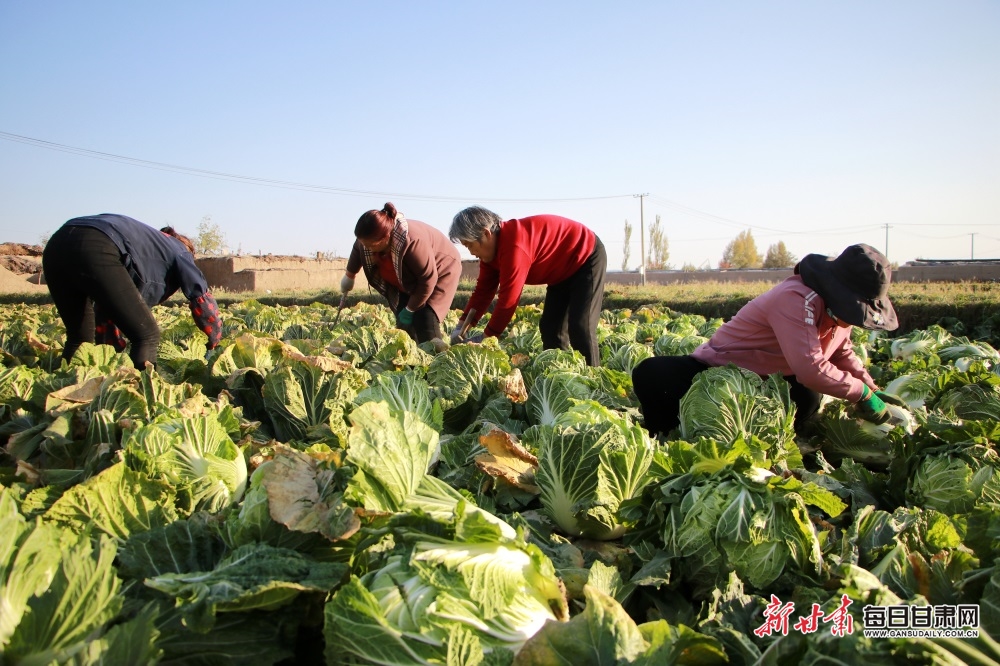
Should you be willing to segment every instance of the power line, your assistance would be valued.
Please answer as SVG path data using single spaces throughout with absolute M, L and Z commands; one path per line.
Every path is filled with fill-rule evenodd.
M 841 236 L 856 233 L 857 231 L 868 230 L 872 231 L 880 229 L 882 227 L 869 225 L 870 226 L 860 227 L 852 231 L 851 229 L 843 229 L 809 232 L 809 236 Z M 670 240 L 671 243 L 680 242 L 728 241 L 734 238 L 730 236 L 725 237 L 687 238 L 673 236 Z M 759 238 L 771 238 L 778 237 L 784 234 L 785 232 L 781 234 L 761 234 Z
M 807 235 L 811 236 L 829 234 L 839 234 L 847 232 L 863 231 L 881 228 L 881 225 L 861 225 L 853 227 L 839 227 L 835 230 L 827 231 L 777 229 L 751 224 L 743 223 L 693 208 L 654 195 L 650 198 L 676 211 L 736 228 L 768 232 L 777 235 Z
M 726 218 L 680 204 L 656 195 L 650 195 L 651 199 L 669 208 L 695 216 L 740 228 L 746 228 L 748 225 Z
M 796 235 L 806 234 L 811 235 L 880 229 L 885 229 L 885 224 L 874 225 L 870 224 L 851 227 L 838 227 L 837 230 L 828 232 L 808 230 L 795 230 L 775 229 L 753 224 L 744 223 L 684 205 L 656 195 L 650 195 L 650 199 L 676 211 L 729 226 L 742 229 L 748 228 L 777 234 Z M 893 223 L 890 228 L 923 227 L 941 227 L 940 223 Z M 960 223 L 954 226 L 969 227 L 1000 227 L 1000 224 L 978 223 Z
M 907 236 L 925 239 L 940 240 L 951 240 L 959 238 L 964 238 L 970 235 L 969 233 L 944 236 L 934 236 L 916 233 L 914 232 L 906 232 Z M 977 233 L 976 235 L 982 235 Z
M 448 202 L 466 202 L 471 201 L 517 203 L 565 202 L 631 198 L 632 194 L 582 197 L 548 198 L 521 198 L 465 197 L 442 195 L 422 195 L 355 189 L 279 180 L 221 172 L 135 158 L 56 143 L 0 131 L 0 139 L 16 142 L 36 147 L 135 166 L 196 176 L 280 188 L 349 196 L 380 197 L 388 199 Z
M 941 227 L 942 223 L 897 223 L 892 226 L 905 227 L 922 227 L 926 226 L 937 227 Z M 1000 227 L 1000 224 L 982 223 L 956 223 L 951 226 L 966 227 Z
M 16 134 L 0 131 L 0 139 L 45 149 L 151 169 L 202 177 L 263 186 L 346 196 L 379 197 L 386 199 L 443 202 L 537 203 L 593 201 L 632 198 L 640 198 L 640 210 L 644 199 L 648 198 L 671 210 L 739 229 L 747 228 L 775 235 L 835 235 L 886 228 L 890 225 L 861 225 L 853 227 L 840 227 L 826 231 L 776 229 L 737 221 L 678 203 L 657 195 L 647 194 L 638 195 L 628 194 L 581 197 L 547 198 L 513 198 L 453 196 L 447 195 L 424 195 L 366 190 L 320 185 L 234 174 L 141 159 L 52 142 Z M 931 223 L 894 223 L 891 228 L 921 227 L 925 226 L 938 227 L 942 225 Z M 958 224 L 962 227 L 996 227 L 1000 225 L 981 223 Z M 694 239 L 675 239 L 675 241 L 694 242 Z M 726 240 L 722 239 L 702 239 L 707 240 Z

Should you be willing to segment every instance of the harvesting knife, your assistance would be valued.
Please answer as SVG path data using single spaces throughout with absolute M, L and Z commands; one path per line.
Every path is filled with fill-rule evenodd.
M 468 330 L 471 326 L 471 322 L 476 314 L 476 309 L 470 309 L 461 329 L 459 337 L 464 340 L 466 334 Z
M 456 328 L 452 333 L 450 341 L 452 345 L 457 344 L 464 341 L 464 338 L 466 333 L 470 327 L 471 320 L 475 317 L 476 310 L 471 308 L 462 324 L 461 328 Z
M 345 306 L 346 296 L 346 292 L 342 294 L 339 304 L 337 313 L 330 328 L 335 327 L 338 322 L 342 312 Z

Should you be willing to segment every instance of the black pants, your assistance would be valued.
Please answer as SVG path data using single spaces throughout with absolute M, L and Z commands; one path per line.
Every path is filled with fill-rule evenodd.
M 639 363 L 632 371 L 633 390 L 640 403 L 646 429 L 653 435 L 668 433 L 679 425 L 679 403 L 690 387 L 696 375 L 710 366 L 690 356 L 661 356 L 647 359 Z M 817 392 L 807 388 L 798 382 L 794 376 L 785 376 L 790 385 L 790 395 L 796 406 L 795 425 L 797 431 L 806 420 L 818 413 L 822 395 Z
M 46 244 L 43 254 L 43 269 L 48 288 L 67 332 L 67 338 L 62 357 L 68 361 L 83 342 L 95 342 L 95 306 L 119 328 L 131 344 L 130 356 L 136 368 L 143 369 L 146 362 L 155 363 L 160 337 L 160 331 L 151 311 L 144 301 L 123 264 L 120 251 L 111 239 L 99 230 L 87 227 L 65 226 L 55 232 Z
M 575 349 L 581 353 L 589 366 L 600 366 L 600 358 L 596 333 L 602 307 L 607 259 L 604 246 L 598 237 L 593 251 L 581 268 L 569 278 L 561 282 L 547 287 L 543 310 L 539 325 L 543 348 Z
M 429 341 L 435 338 L 443 339 L 440 327 L 440 323 L 434 310 L 430 307 L 426 305 L 413 313 L 413 319 L 411 325 L 403 328 L 418 344 Z M 401 293 L 399 303 L 403 309 L 409 299 L 409 295 Z

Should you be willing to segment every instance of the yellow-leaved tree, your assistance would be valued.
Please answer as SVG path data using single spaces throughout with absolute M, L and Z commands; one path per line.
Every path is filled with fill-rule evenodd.
M 763 258 L 757 249 L 755 241 L 749 229 L 738 234 L 726 247 L 719 265 L 720 268 L 745 269 L 762 268 Z
M 777 243 L 769 246 L 763 263 L 763 268 L 771 269 L 778 268 L 792 268 L 797 262 L 797 257 L 788 250 L 782 240 Z

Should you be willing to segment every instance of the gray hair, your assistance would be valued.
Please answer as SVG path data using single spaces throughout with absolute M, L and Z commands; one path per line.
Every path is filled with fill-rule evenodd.
M 449 232 L 449 237 L 452 242 L 475 242 L 480 240 L 484 231 L 488 229 L 495 234 L 503 220 L 499 215 L 487 209 L 477 206 L 473 206 L 464 209 L 454 216 Z

